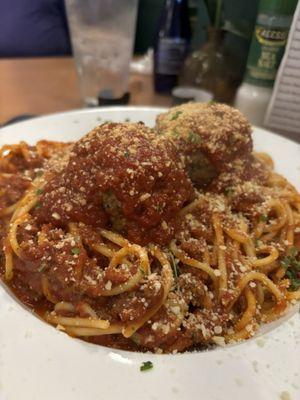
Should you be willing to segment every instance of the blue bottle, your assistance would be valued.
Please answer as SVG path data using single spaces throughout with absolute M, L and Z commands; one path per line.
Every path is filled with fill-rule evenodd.
M 189 16 L 188 0 L 166 0 L 164 6 L 159 22 L 154 44 L 154 82 L 155 90 L 160 93 L 170 93 L 173 87 L 176 86 L 178 75 L 182 67 L 187 54 L 191 38 L 191 32 Z

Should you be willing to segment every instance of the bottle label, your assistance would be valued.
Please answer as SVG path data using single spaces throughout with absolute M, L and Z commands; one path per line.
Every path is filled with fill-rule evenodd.
M 246 82 L 261 86 L 272 87 L 274 82 L 279 65 L 284 52 L 288 36 L 289 27 L 274 27 L 258 25 L 255 28 L 251 44 L 247 63 L 245 79 Z
M 157 66 L 156 70 L 158 74 L 169 75 L 178 75 L 182 66 L 186 54 L 187 46 L 187 40 L 180 38 L 163 38 L 159 39 L 157 55 Z

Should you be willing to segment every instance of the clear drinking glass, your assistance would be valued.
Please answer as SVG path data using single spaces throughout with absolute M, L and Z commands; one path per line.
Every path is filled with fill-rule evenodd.
M 129 67 L 132 56 L 136 22 L 137 6 L 137 0 L 66 0 L 66 4 L 67 14 L 71 36 L 72 44 L 80 86 L 82 96 L 85 104 L 89 106 L 98 105 L 98 97 L 109 100 L 119 99 L 123 97 L 128 91 Z

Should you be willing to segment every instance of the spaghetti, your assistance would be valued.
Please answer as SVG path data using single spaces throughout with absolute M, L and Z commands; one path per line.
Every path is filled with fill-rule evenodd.
M 51 324 L 70 335 L 95 343 L 123 349 L 169 353 L 239 341 L 253 336 L 261 324 L 280 317 L 289 305 L 300 299 L 300 196 L 294 187 L 273 171 L 273 163 L 268 155 L 250 152 L 240 159 L 226 160 L 227 168 L 221 168 L 218 160 L 217 174 L 201 188 L 192 184 L 178 148 L 167 136 L 159 135 L 140 124 L 108 124 L 98 127 L 74 145 L 42 141 L 33 146 L 25 144 L 3 146 L 0 152 L 0 232 L 1 248 L 0 269 L 4 280 L 22 301 Z

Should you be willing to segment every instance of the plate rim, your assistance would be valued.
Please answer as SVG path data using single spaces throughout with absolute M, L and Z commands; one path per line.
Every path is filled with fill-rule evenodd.
M 217 349 L 219 351 L 207 351 L 188 353 L 173 355 L 163 355 L 144 353 L 130 352 L 122 350 L 117 350 L 84 342 L 78 339 L 74 340 L 43 321 L 38 320 L 38 323 L 43 322 L 41 331 L 46 333 L 45 328 L 47 331 L 47 336 L 51 338 L 52 345 L 59 347 L 61 343 L 68 343 L 67 350 L 63 350 L 68 354 L 69 349 L 80 347 L 83 343 L 87 350 L 97 348 L 99 357 L 105 359 L 116 355 L 130 360 L 137 373 L 136 377 L 141 379 L 141 384 L 148 382 L 154 382 L 158 381 L 163 385 L 164 383 L 159 375 L 159 370 L 164 378 L 168 374 L 161 371 L 164 365 L 171 365 L 171 362 L 175 363 L 177 368 L 183 373 L 189 371 L 198 364 L 196 362 L 215 360 L 219 358 L 224 360 L 231 356 L 245 353 L 251 356 L 251 351 L 257 349 L 257 339 L 268 339 L 274 336 L 279 338 L 281 330 L 288 331 L 288 321 L 295 320 L 297 325 L 299 319 L 296 311 L 287 321 L 285 320 L 271 331 L 253 338 L 240 344 Z M 22 124 L 32 123 L 34 120 L 38 123 L 44 122 L 46 119 L 58 117 L 71 117 L 75 115 L 92 114 L 110 111 L 116 112 L 121 111 L 125 111 L 134 112 L 138 110 L 142 112 L 161 112 L 169 109 L 164 107 L 138 106 L 121 107 L 100 107 L 89 109 L 71 110 L 58 113 L 54 113 L 15 123 L 0 129 L 0 135 L 5 134 L 5 130 L 17 129 Z M 142 376 L 137 367 L 148 358 L 157 364 L 157 370 Z M 295 142 L 282 136 L 261 128 L 253 127 L 253 131 L 262 131 L 280 138 L 291 143 L 289 145 L 295 145 Z M 31 318 L 38 319 L 34 314 L 19 304 L 18 306 L 23 308 L 22 312 L 29 316 L 25 318 L 31 321 Z M 117 370 L 121 361 L 116 359 L 110 364 L 110 368 Z M 248 396 L 244 387 L 242 395 L 245 396 L 244 400 L 252 399 L 252 396 Z M 198 398 L 199 393 L 194 397 L 180 397 L 189 400 Z M 13 305 L 17 303 L 16 302 L 9 293 L 9 298 Z M 209 391 L 207 400 L 211 400 L 215 399 Z M 168 395 L 165 400 L 173 400 L 174 396 Z M 129 387 L 124 387 L 125 399 L 127 399 L 126 394 Z M 140 398 L 145 399 L 152 399 L 145 394 Z M 300 354 L 300 340 L 297 349 L 297 354 Z M 230 375 L 231 371 L 226 371 L 224 368 L 224 373 Z M 232 395 L 231 392 L 225 392 L 226 396 Z M 239 365 L 242 361 L 237 360 L 235 364 Z M 189 377 L 184 377 L 183 379 L 186 383 Z M 197 380 L 195 378 L 192 383 L 197 384 Z M 1 394 L 1 386 L 0 389 L 0 399 L 2 399 Z M 73 396 L 76 400 L 81 398 Z M 266 399 L 272 399 L 269 395 Z M 187 371 L 183 370 L 186 365 Z M 266 397 L 259 397 L 260 400 Z M 265 377 L 264 372 L 261 377 Z M 0 314 L 1 312 L 1 303 L 0 305 Z M 296 143 L 298 146 L 300 151 L 300 146 Z
M 74 116 L 86 115 L 100 113 L 112 112 L 113 114 L 126 111 L 131 112 L 139 111 L 140 112 L 148 112 L 150 111 L 156 114 L 167 111 L 170 107 L 138 106 L 133 105 L 131 106 L 109 106 L 74 109 L 55 113 L 51 113 L 36 117 L 30 118 L 24 121 L 20 121 L 4 127 L 0 129 L 0 134 L 8 128 L 17 129 L 21 125 L 28 123 L 35 123 L 39 124 L 53 118 L 71 118 Z M 262 324 L 262 326 L 267 326 L 266 330 L 262 332 L 258 331 L 255 336 L 244 341 L 223 346 L 217 346 L 210 349 L 205 349 L 200 351 L 196 351 L 172 354 L 162 354 L 150 353 L 151 356 L 166 357 L 179 357 L 192 356 L 211 353 L 220 350 L 227 352 L 227 349 L 235 348 L 240 346 L 247 345 L 258 338 L 263 337 L 277 330 L 291 318 L 300 312 L 300 300 L 298 304 L 290 306 L 282 316 L 277 320 L 268 324 Z M 45 321 L 26 306 L 11 292 L 10 288 L 6 286 L 4 282 L 0 280 L 0 287 L 6 291 L 10 298 L 20 306 L 25 312 L 29 313 L 47 326 L 56 329 Z M 290 144 L 295 144 L 295 142 L 281 135 L 260 127 L 252 125 L 252 135 L 256 132 L 264 132 L 268 134 L 274 135 L 285 141 L 291 142 Z M 113 350 L 122 353 L 127 356 L 132 354 L 149 354 L 147 353 L 133 352 L 120 349 L 115 349 Z M 71 338 L 92 346 L 100 347 L 106 349 L 106 346 L 98 345 L 88 342 L 83 341 L 79 338 Z M 99 121 L 101 126 L 102 121 Z M 280 320 L 280 323 L 275 324 Z M 270 326 L 275 325 L 273 328 Z
M 7 129 L 18 126 L 18 125 L 25 124 L 34 120 L 39 122 L 45 119 L 59 117 L 70 116 L 73 114 L 92 114 L 96 112 L 104 112 L 111 111 L 115 112 L 122 111 L 143 111 L 164 112 L 173 107 L 174 106 L 167 107 L 163 106 L 141 105 L 131 105 L 125 106 L 119 105 L 121 106 L 107 106 L 84 108 L 80 108 L 70 109 L 63 111 L 47 113 L 42 115 L 35 116 L 22 121 L 15 122 L 8 125 L 2 126 L 0 124 L 0 134 Z M 300 142 L 297 141 L 273 131 L 267 128 L 258 126 L 251 124 L 252 130 L 252 134 L 259 131 L 274 135 L 294 145 L 300 146 Z M 300 140 L 300 134 L 299 137 Z

